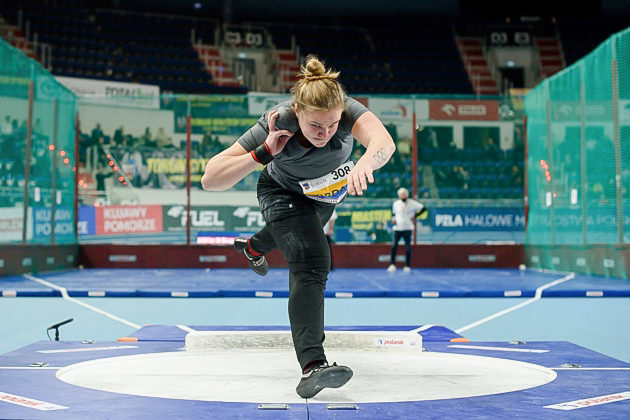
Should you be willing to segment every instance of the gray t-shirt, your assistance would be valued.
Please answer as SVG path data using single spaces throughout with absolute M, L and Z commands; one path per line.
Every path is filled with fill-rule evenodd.
M 267 166 L 267 171 L 273 179 L 285 188 L 300 193 L 304 192 L 298 181 L 321 177 L 334 170 L 349 160 L 353 147 L 354 139 L 351 132 L 354 124 L 361 115 L 368 111 L 366 107 L 352 98 L 346 98 L 345 105 L 337 131 L 326 145 L 320 148 L 314 146 L 308 147 L 302 146 L 297 138 L 297 133 L 289 140 L 282 151 L 275 156 L 273 160 Z M 265 141 L 268 135 L 267 113 L 263 114 L 257 123 L 240 137 L 238 141 L 245 150 L 250 151 L 254 149 Z M 291 100 L 280 103 L 271 109 L 275 110 L 290 109 Z

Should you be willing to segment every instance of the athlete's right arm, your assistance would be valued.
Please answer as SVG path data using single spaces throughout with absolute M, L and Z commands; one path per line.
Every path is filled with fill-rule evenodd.
M 204 175 L 202 176 L 201 183 L 204 190 L 213 191 L 223 191 L 229 189 L 250 173 L 254 171 L 260 164 L 252 156 L 249 152 L 244 149 L 239 142 L 235 142 L 233 145 L 211 158 L 206 165 Z
M 211 158 L 206 165 L 204 175 L 202 176 L 201 183 L 204 190 L 213 191 L 223 191 L 229 189 L 246 176 L 255 170 L 260 164 L 237 140 L 233 145 Z M 289 139 L 292 137 L 293 133 L 286 130 L 277 130 L 275 124 L 278 114 L 276 111 L 270 111 L 268 118 L 268 134 L 265 142 L 267 150 L 274 156 L 281 152 Z

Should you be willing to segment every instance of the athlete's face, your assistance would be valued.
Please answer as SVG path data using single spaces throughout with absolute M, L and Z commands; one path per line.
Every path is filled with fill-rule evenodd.
M 324 147 L 338 129 L 338 125 L 342 115 L 343 109 L 339 109 L 327 111 L 299 111 L 296 109 L 296 113 L 302 133 L 307 140 L 316 147 Z

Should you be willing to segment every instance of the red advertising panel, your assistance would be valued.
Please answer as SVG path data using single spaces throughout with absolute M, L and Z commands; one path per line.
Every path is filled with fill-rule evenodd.
M 478 101 L 472 100 L 430 100 L 430 120 L 486 120 L 495 121 L 499 119 L 499 114 L 498 110 L 499 106 L 498 101 L 488 100 L 482 100 Z
M 96 234 L 115 234 L 142 233 L 163 232 L 162 217 L 162 206 L 158 205 L 151 205 L 143 206 L 139 205 L 137 206 L 113 206 L 95 207 L 96 212 L 95 216 L 96 220 Z

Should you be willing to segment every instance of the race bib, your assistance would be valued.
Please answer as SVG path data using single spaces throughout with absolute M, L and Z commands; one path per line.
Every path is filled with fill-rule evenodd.
M 305 180 L 299 182 L 304 194 L 309 198 L 319 201 L 334 204 L 340 203 L 347 194 L 347 176 L 354 166 L 353 161 L 347 161 L 331 172 L 321 177 L 313 179 Z

